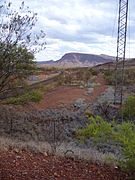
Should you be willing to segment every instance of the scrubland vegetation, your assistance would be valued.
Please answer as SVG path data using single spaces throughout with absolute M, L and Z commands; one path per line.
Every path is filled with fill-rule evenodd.
M 121 114 L 123 115 L 124 119 L 124 120 L 128 120 L 128 119 L 133 122 L 135 123 L 135 96 L 128 96 L 127 100 L 125 100 L 123 107 L 121 109 Z
M 103 69 L 100 71 L 95 68 L 67 68 L 45 67 L 37 67 L 35 63 L 33 62 L 34 58 L 35 49 L 31 49 L 31 34 L 25 34 L 25 39 L 23 34 L 17 36 L 22 32 L 22 28 L 26 28 L 24 32 L 31 30 L 35 24 L 37 15 L 32 13 L 29 11 L 30 14 L 22 17 L 17 13 L 14 12 L 7 14 L 14 19 L 5 26 L 5 24 L 2 25 L 3 32 L 10 29 L 10 34 L 4 39 L 0 36 L 0 86 L 1 110 L 0 114 L 2 119 L 0 123 L 2 128 L 0 132 L 2 136 L 9 136 L 24 141 L 29 137 L 36 143 L 40 141 L 43 142 L 47 141 L 55 149 L 54 153 L 56 152 L 57 144 L 60 140 L 74 143 L 75 140 L 84 142 L 88 139 L 92 139 L 96 146 L 99 142 L 105 143 L 109 142 L 116 147 L 119 146 L 121 150 L 119 159 L 112 159 L 117 162 L 121 168 L 122 168 L 133 176 L 135 171 L 135 95 L 128 96 L 122 107 L 117 109 L 123 118 L 120 122 L 116 119 L 104 119 L 92 113 L 92 107 L 89 112 L 88 108 L 93 102 L 91 104 L 84 102 L 82 103 L 83 99 L 79 100 L 79 105 L 77 108 L 73 103 L 69 110 L 53 110 L 55 109 L 41 111 L 41 109 L 34 112 L 28 110 L 18 115 L 15 108 L 13 112 L 12 111 L 13 105 L 20 105 L 24 106 L 29 104 L 31 102 L 38 103 L 43 99 L 45 99 L 46 94 L 58 87 L 69 86 L 75 86 L 79 88 L 88 89 L 93 91 L 95 87 L 91 87 L 92 82 L 94 84 L 99 74 L 103 75 L 108 85 L 114 85 L 115 79 L 114 70 L 110 69 Z M 37 82 L 33 85 L 29 85 L 25 82 L 30 75 L 48 74 L 47 75 L 58 73 L 55 77 L 50 80 L 45 80 L 42 82 Z M 125 86 L 133 86 L 135 83 L 135 69 L 125 69 Z M 36 38 L 32 44 L 34 46 L 38 45 L 41 49 L 45 47 L 45 42 L 38 42 L 39 39 L 44 39 L 45 35 L 41 30 L 41 34 L 36 36 Z M 105 114 L 110 104 L 101 104 L 103 111 L 105 107 Z M 89 94 L 85 94 L 84 96 L 92 96 L 91 91 Z M 8 11 L 10 8 L 10 3 L 6 7 Z M 22 8 L 25 6 L 22 2 Z M 90 117 L 92 115 L 95 117 Z
M 108 119 L 104 119 L 94 114 L 94 118 L 90 116 L 94 113 L 85 111 L 85 116 L 89 121 L 88 125 L 83 126 L 81 129 L 77 129 L 76 134 L 77 141 L 81 141 L 83 144 L 88 139 L 92 139 L 95 144 L 95 148 L 99 142 L 103 144 L 108 142 L 112 145 L 116 147 L 120 147 L 120 155 L 119 159 L 117 158 L 113 158 L 110 156 L 105 160 L 112 163 L 117 164 L 120 168 L 129 173 L 134 178 L 135 160 L 135 130 L 135 96 L 133 95 L 127 98 L 124 103 L 120 110 L 119 108 L 120 113 L 123 117 L 123 121 L 118 123 L 117 119 L 112 120 Z M 70 86 L 74 85 L 79 87 L 81 86 L 84 88 L 87 82 L 95 82 L 95 78 L 101 72 L 92 68 L 70 68 L 66 69 L 48 68 L 38 68 L 39 73 L 40 72 L 58 73 L 58 76 L 56 76 L 53 83 L 45 84 L 41 82 L 35 86 L 36 90 L 31 89 L 31 91 L 27 86 L 25 93 L 16 97 L 12 97 L 5 100 L 7 104 L 13 104 L 17 105 L 19 104 L 23 105 L 27 104 L 31 102 L 39 103 L 47 93 L 59 86 L 70 85 Z M 106 82 L 110 85 L 114 83 L 114 78 L 112 75 L 112 70 L 103 70 Z M 127 74 L 125 77 L 126 84 L 131 85 L 134 83 L 134 70 L 131 71 L 127 70 Z M 55 149 L 58 147 L 55 143 Z M 56 133 L 55 138 L 57 139 Z M 105 105 L 104 106 L 105 109 Z
M 72 69 L 67 69 L 64 74 L 61 73 L 56 80 L 58 85 L 66 85 L 64 84 L 73 85 L 83 85 L 92 79 L 93 76 L 97 76 L 98 72 L 98 71 L 92 68 L 70 68 Z
M 20 105 L 27 104 L 28 102 L 32 102 L 39 103 L 43 98 L 43 93 L 39 91 L 32 90 L 31 92 L 27 93 L 24 95 L 17 97 L 13 97 L 9 98 L 6 102 L 8 104 L 12 104 L 19 105 L 22 104 Z
M 89 119 L 89 125 L 86 127 L 78 130 L 76 137 L 78 139 L 83 142 L 92 137 L 95 143 L 95 147 L 100 142 L 104 143 L 109 141 L 113 145 L 121 148 L 121 156 L 118 158 L 120 159 L 116 158 L 110 159 L 114 162 L 117 162 L 118 165 L 132 176 L 134 177 L 135 175 L 135 125 L 135 96 L 129 96 L 125 101 L 123 105 L 120 110 L 121 115 L 123 118 L 122 122 L 120 124 L 116 119 L 112 120 L 106 119 L 102 119 L 101 117 L 97 116 L 95 118 L 91 116 Z M 87 117 L 89 117 L 88 114 Z
M 91 117 L 89 120 L 89 124 L 88 127 L 84 128 L 85 129 L 78 130 L 77 138 L 81 140 L 81 141 L 85 141 L 88 138 L 94 138 L 95 144 L 97 144 L 100 142 L 104 142 L 109 141 L 116 146 L 120 146 L 121 147 L 122 155 L 120 159 L 114 159 L 114 161 L 117 161 L 120 166 L 130 173 L 134 173 L 135 167 L 135 124 L 130 121 L 126 122 L 123 121 L 121 124 L 118 124 L 115 120 L 111 122 L 107 122 L 107 121 L 102 119 L 102 118 L 97 116 L 96 118 Z
M 134 68 L 132 69 L 125 69 L 125 77 L 124 75 L 125 80 L 124 81 L 125 85 L 131 85 L 135 84 L 135 77 L 134 79 L 135 75 L 135 69 Z M 103 73 L 104 73 L 104 77 L 108 84 L 110 85 L 114 85 L 115 83 L 115 74 L 114 69 L 105 69 Z M 118 83 L 120 83 L 120 75 L 121 77 L 120 71 L 118 74 L 119 78 L 118 79 Z

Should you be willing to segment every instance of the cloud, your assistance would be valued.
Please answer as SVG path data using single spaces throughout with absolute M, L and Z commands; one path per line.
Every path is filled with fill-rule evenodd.
M 37 25 L 34 30 L 34 31 L 38 32 L 39 29 L 43 29 L 46 33 L 47 37 L 46 42 L 47 40 L 47 46 L 45 51 L 41 52 L 36 55 L 37 60 L 47 60 L 52 59 L 56 60 L 60 58 L 64 54 L 68 52 L 82 52 L 99 54 L 102 53 L 112 55 L 116 55 L 117 29 L 118 4 L 118 0 L 113 0 L 109 1 L 103 0 L 70 0 L 66 1 L 60 0 L 25 0 L 25 4 L 30 7 L 31 10 L 38 13 L 38 21 Z M 130 9 L 129 30 L 127 42 L 127 48 L 131 48 L 126 52 L 132 55 L 130 56 L 135 56 L 133 50 L 135 47 L 135 42 L 132 38 L 131 46 L 129 43 L 129 37 L 135 38 L 135 34 L 134 28 L 135 24 L 135 18 L 133 6 L 133 2 L 131 0 L 129 9 Z M 11 0 L 15 8 L 18 7 L 22 0 Z

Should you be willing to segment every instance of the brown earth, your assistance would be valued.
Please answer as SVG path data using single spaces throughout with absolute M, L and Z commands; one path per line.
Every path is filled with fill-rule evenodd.
M 74 160 L 70 158 L 70 159 L 51 156 L 40 154 L 34 154 L 23 151 L 22 152 L 14 151 L 10 150 L 12 151 L 4 152 L 5 151 L 0 151 L 0 180 L 58 180 L 111 180 L 126 180 L 128 176 L 124 173 L 119 171 L 119 169 L 115 169 L 104 165 L 100 165 L 98 164 L 96 165 L 91 162 L 84 161 L 80 160 Z
M 51 91 L 46 94 L 45 94 L 44 98 L 39 104 L 31 103 L 29 104 L 31 105 L 27 105 L 23 108 L 30 109 L 41 109 L 54 108 L 67 107 L 71 105 L 75 102 L 75 100 L 80 98 L 85 99 L 85 100 L 87 103 L 91 103 L 95 101 L 98 96 L 99 96 L 106 90 L 107 86 L 104 79 L 103 78 L 102 74 L 99 74 L 95 82 L 98 83 L 100 83 L 101 84 L 95 87 L 94 86 L 94 91 L 90 94 L 87 97 L 85 94 L 87 90 L 87 88 L 84 88 L 82 89 L 78 87 L 68 86 L 60 86 L 55 88 Z
M 36 107 L 40 108 L 38 109 L 54 108 L 65 106 L 67 106 L 73 104 L 74 101 L 78 98 L 85 98 L 85 95 L 84 94 L 86 90 L 85 89 L 81 89 L 77 87 L 67 86 L 61 86 L 59 87 L 58 87 L 54 90 L 53 91 L 46 94 L 44 98 Z

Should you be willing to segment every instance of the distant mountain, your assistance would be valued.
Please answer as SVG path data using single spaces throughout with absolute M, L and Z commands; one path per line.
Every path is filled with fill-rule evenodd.
M 37 64 L 40 65 L 41 64 L 42 65 L 43 64 L 50 65 L 54 63 L 56 61 L 51 60 L 49 61 L 38 61 Z
M 111 59 L 113 62 L 116 58 L 116 57 L 103 54 L 99 55 L 105 59 Z
M 44 61 L 36 62 L 40 65 L 58 66 L 61 67 L 91 67 L 99 64 L 103 64 L 108 62 L 112 62 L 115 58 L 111 56 L 103 55 L 104 54 L 100 55 L 89 54 L 79 53 L 68 53 L 66 54 L 60 59 L 56 61 L 50 60 L 52 61 Z

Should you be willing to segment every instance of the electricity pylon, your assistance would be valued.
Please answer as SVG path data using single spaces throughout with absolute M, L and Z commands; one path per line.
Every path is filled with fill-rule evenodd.
M 122 105 L 123 101 L 123 89 L 124 83 L 125 65 L 125 59 L 126 45 L 127 27 L 128 8 L 128 0 L 119 0 L 119 9 L 118 26 L 117 44 L 117 54 L 115 68 L 115 83 L 114 100 L 114 104 L 118 104 Z

